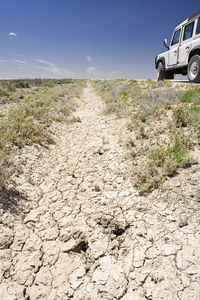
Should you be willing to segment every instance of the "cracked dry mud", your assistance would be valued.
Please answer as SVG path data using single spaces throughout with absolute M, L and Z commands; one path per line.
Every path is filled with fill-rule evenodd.
M 187 205 L 182 198 L 189 196 L 190 187 L 183 184 L 188 175 L 188 182 L 194 182 L 199 176 L 199 167 L 194 165 L 191 174 L 184 170 L 181 177 L 169 179 L 166 189 L 158 190 L 145 197 L 138 195 L 128 171 L 131 167 L 131 162 L 127 156 L 126 150 L 119 142 L 119 137 L 122 133 L 122 123 L 112 115 L 107 116 L 103 115 L 104 105 L 89 84 L 84 90 L 80 105 L 75 115 L 80 117 L 81 121 L 68 125 L 56 125 L 56 144 L 38 154 L 37 149 L 33 147 L 32 154 L 24 152 L 21 157 L 26 161 L 24 168 L 32 170 L 27 178 L 22 175 L 15 178 L 19 191 L 27 196 L 24 202 L 25 217 L 15 216 L 9 212 L 1 211 L 0 240 L 0 300 L 28 299 L 32 300 L 39 299 L 71 299 L 84 300 L 113 299 L 134 300 L 147 299 L 200 300 L 200 224 L 199 203 L 191 200 Z M 166 196 L 170 199 L 167 203 L 162 201 Z M 193 189 L 199 192 L 198 185 Z

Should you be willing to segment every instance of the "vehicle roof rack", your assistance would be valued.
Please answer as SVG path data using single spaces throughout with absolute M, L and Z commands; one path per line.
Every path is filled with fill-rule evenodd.
M 188 21 L 192 19 L 198 15 L 200 14 L 200 11 L 198 11 L 198 12 L 194 14 L 190 17 L 189 16 Z

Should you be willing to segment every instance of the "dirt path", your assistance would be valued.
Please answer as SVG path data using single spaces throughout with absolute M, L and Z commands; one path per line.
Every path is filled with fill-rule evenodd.
M 0 296 L 0 300 L 43 299 L 53 300 L 58 299 L 94 300 L 109 299 L 138 300 L 143 299 L 200 300 L 200 216 L 195 205 L 190 209 L 181 202 L 177 204 L 176 189 L 171 192 L 175 200 L 168 203 L 158 200 L 160 194 L 153 194 L 148 197 L 141 197 L 133 187 L 133 183 L 127 173 L 131 163 L 126 157 L 126 150 L 120 145 L 119 140 L 122 128 L 113 115 L 103 116 L 104 104 L 89 84 L 83 93 L 82 101 L 76 115 L 82 121 L 58 128 L 57 143 L 43 153 L 42 158 L 29 157 L 29 162 L 32 166 L 29 182 L 23 183 L 18 177 L 18 189 L 27 193 L 27 213 L 22 222 L 20 218 L 13 221 L 8 212 L 2 215 L 2 224 L 0 228 Z M 193 174 L 199 170 L 194 169 Z

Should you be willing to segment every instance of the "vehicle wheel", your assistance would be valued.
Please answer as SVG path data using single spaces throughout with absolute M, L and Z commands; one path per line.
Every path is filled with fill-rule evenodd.
M 190 82 L 199 83 L 200 81 L 200 56 L 198 55 L 194 55 L 190 60 L 188 66 L 187 75 L 188 73 L 188 78 Z
M 162 62 L 159 62 L 158 67 L 158 75 L 157 80 L 159 81 L 163 81 L 165 78 L 165 72 L 164 67 Z

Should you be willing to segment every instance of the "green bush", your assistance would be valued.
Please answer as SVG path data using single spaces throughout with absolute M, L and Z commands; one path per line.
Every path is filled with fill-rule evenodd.
M 154 162 L 155 166 L 159 167 L 163 169 L 165 175 L 172 175 L 176 172 L 178 168 L 185 168 L 190 166 L 194 163 L 193 159 L 189 156 L 189 152 L 187 148 L 183 146 L 171 145 L 173 146 L 166 146 L 168 147 L 161 146 L 156 148 L 149 154 L 149 158 Z
M 183 93 L 180 99 L 181 102 L 184 103 L 193 103 L 200 104 L 200 90 L 199 88 L 195 88 L 193 89 L 187 90 L 187 91 Z

